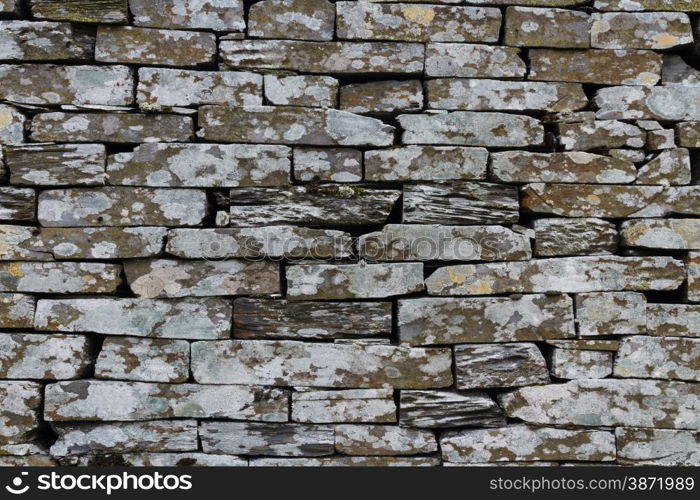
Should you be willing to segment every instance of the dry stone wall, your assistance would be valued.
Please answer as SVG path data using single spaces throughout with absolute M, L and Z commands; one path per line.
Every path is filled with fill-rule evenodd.
M 0 0 L 0 465 L 411 466 L 494 464 L 621 464 L 700 465 L 700 142 L 700 3 L 694 0 L 259 0 Z

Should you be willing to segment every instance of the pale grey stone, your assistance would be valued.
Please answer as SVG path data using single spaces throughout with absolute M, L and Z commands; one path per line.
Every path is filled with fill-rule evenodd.
M 700 305 L 678 304 L 647 304 L 646 316 L 647 318 L 647 334 L 654 336 L 664 336 L 671 337 L 675 336 L 684 337 L 700 337 Z
M 640 219 L 622 222 L 620 233 L 622 245 L 630 247 L 678 250 L 689 250 L 700 249 L 700 220 L 687 218 L 676 218 L 672 219 Z
M 354 389 L 350 390 L 320 391 L 308 390 L 292 393 L 291 420 L 295 422 L 309 423 L 396 423 L 396 404 L 393 398 L 393 390 L 387 389 Z
M 664 429 L 622 428 L 615 429 L 617 443 L 618 459 L 622 464 L 641 465 L 670 466 L 700 466 L 700 433 L 694 432 Z
M 345 148 L 317 148 L 301 147 L 294 149 L 294 176 L 297 181 L 308 182 L 321 181 L 343 183 L 349 183 L 363 181 L 363 154 L 361 150 Z
M 251 5 L 248 16 L 248 35 L 255 38 L 289 39 L 329 41 L 334 37 L 336 13 L 335 5 L 326 0 L 264 0 Z
M 485 148 L 472 148 L 453 146 L 403 146 L 390 149 L 372 150 L 364 152 L 365 173 L 367 181 L 425 181 L 458 180 L 482 180 L 486 178 L 489 153 Z
M 78 378 L 87 374 L 93 362 L 92 346 L 87 336 L 51 334 L 0 333 L 0 378 L 7 379 L 65 380 Z
M 332 108 L 336 107 L 338 97 L 339 83 L 335 78 L 327 76 L 306 75 L 279 76 L 275 75 L 264 75 L 265 98 L 274 105 L 304 106 L 309 107 Z
M 42 385 L 34 382 L 20 381 L 0 381 L 0 444 L 5 445 L 23 444 L 33 437 L 40 425 L 39 420 L 42 403 Z
M 438 449 L 437 441 L 432 431 L 385 425 L 338 425 L 334 427 L 335 447 L 338 452 L 347 455 L 373 456 L 410 455 L 435 453 Z
M 182 340 L 109 337 L 105 339 L 95 365 L 95 377 L 101 379 L 125 380 L 151 382 L 163 382 L 168 383 L 187 382 L 189 375 L 190 347 L 188 341 Z
M 635 334 L 646 333 L 646 298 L 643 293 L 627 292 L 595 292 L 595 293 L 576 294 L 576 313 L 579 335 L 583 337 L 628 334 Z
M 87 294 L 114 293 L 121 282 L 120 274 L 122 269 L 121 265 L 113 264 L 66 262 L 0 262 L 0 292 L 52 293 L 57 294 Z
M 105 146 L 100 144 L 86 144 L 56 145 L 29 145 L 8 147 L 4 148 L 5 162 L 10 172 L 10 182 L 14 185 L 46 186 L 79 185 L 104 185 L 106 180 L 105 172 L 106 154 Z
M 692 174 L 690 152 L 684 148 L 674 148 L 662 152 L 657 156 L 639 168 L 636 183 L 668 186 L 675 185 L 687 185 L 691 183 Z
M 601 379 L 610 376 L 613 372 L 613 352 L 592 350 L 576 349 L 553 348 L 549 359 L 551 375 L 561 379 Z
M 151 0 L 129 0 L 129 7 L 133 16 L 133 21 L 136 26 L 179 29 L 202 29 L 218 31 L 241 31 L 245 30 L 244 7 L 244 2 L 240 0 L 162 0 L 155 2 Z
M 623 338 L 615 362 L 614 374 L 618 377 L 629 377 L 685 380 L 696 382 L 700 381 L 700 339 L 673 337 L 662 337 L 632 336 Z
M 9 61 L 86 61 L 91 59 L 95 43 L 95 34 L 77 24 L 40 21 L 13 20 L 9 21 L 0 21 L 0 60 Z
M 33 327 L 36 299 L 29 295 L 14 293 L 0 293 L 0 328 L 19 328 L 28 329 Z
M 505 33 L 504 44 L 510 46 L 529 47 L 590 48 L 590 37 L 589 30 L 590 16 L 585 12 L 552 8 L 551 2 L 541 2 L 546 8 L 518 7 L 510 7 L 506 8 Z M 500 3 L 532 5 L 537 3 L 519 0 Z
M 525 63 L 519 56 L 520 50 L 515 48 L 475 44 L 437 43 L 429 43 L 426 45 L 425 64 L 426 76 L 431 77 L 491 78 L 521 78 L 528 72 Z
M 666 50 L 694 43 L 690 19 L 686 13 L 662 12 L 638 13 L 613 12 L 609 13 L 592 13 L 590 30 L 592 47 L 604 49 L 643 49 Z
M 629 86 L 609 87 L 598 90 L 593 100 L 597 118 L 601 119 L 632 120 L 637 119 L 671 121 L 689 121 L 700 120 L 700 106 L 698 102 L 700 94 L 700 86 L 688 87 L 673 86 L 649 87 Z
M 0 144 L 7 145 L 16 145 L 24 143 L 25 131 L 25 124 L 26 120 L 24 115 L 15 108 L 11 106 L 0 104 Z

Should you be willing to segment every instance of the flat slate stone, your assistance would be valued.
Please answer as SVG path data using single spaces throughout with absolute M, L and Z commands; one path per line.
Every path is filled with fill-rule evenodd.
M 296 75 L 288 76 L 264 75 L 265 98 L 273 105 L 300 106 L 309 107 L 332 108 L 336 107 L 338 96 L 339 84 L 338 80 L 330 76 L 312 75 Z
M 664 429 L 627 428 L 617 428 L 615 432 L 617 448 L 618 461 L 623 464 L 638 465 L 671 466 L 700 466 L 700 454 L 698 450 L 700 443 L 700 433 L 687 431 Z
M 696 219 L 639 219 L 623 222 L 620 231 L 622 245 L 629 247 L 662 249 L 679 250 L 689 250 L 700 249 L 700 220 Z
M 346 455 L 379 456 L 429 454 L 438 451 L 438 446 L 434 433 L 428 430 L 414 429 L 403 427 L 384 425 L 338 425 L 334 427 L 335 441 L 335 447 L 338 452 Z
M 691 159 L 689 151 L 684 148 L 673 148 L 662 152 L 657 156 L 639 168 L 636 183 L 639 184 L 662 185 L 666 186 L 677 185 L 687 185 L 691 183 L 692 175 Z
M 0 444 L 9 445 L 25 443 L 33 437 L 39 426 L 39 416 L 42 410 L 42 385 L 34 382 L 20 381 L 0 381 Z
M 49 144 L 41 145 L 8 146 L 4 148 L 5 163 L 10 173 L 10 182 L 14 185 L 45 186 L 80 185 L 104 185 L 106 180 L 105 172 L 106 154 L 105 146 L 100 144 L 83 144 L 65 145 Z
M 134 72 L 126 66 L 99 66 L 81 65 L 61 66 L 50 64 L 14 64 L 12 65 L 0 65 L 0 78 L 3 82 L 0 95 L 5 100 L 17 103 L 35 105 L 54 105 L 61 104 L 84 105 L 129 106 L 134 102 L 133 90 Z
M 150 337 L 174 339 L 205 340 L 230 338 L 232 305 L 230 301 L 220 298 L 168 300 L 159 300 L 115 298 L 68 299 L 40 299 L 36 309 L 35 326 L 37 330 L 71 332 L 90 332 L 108 335 L 126 335 L 136 337 Z
M 509 46 L 528 47 L 543 47 L 585 49 L 590 47 L 589 23 L 590 17 L 587 13 L 578 11 L 550 8 L 555 6 L 547 3 L 545 8 L 517 7 L 510 7 L 506 8 L 505 33 L 504 44 Z M 527 4 L 527 2 L 516 1 L 506 3 Z
M 66 23 L 18 20 L 16 21 L 0 21 L 0 60 L 7 61 L 64 61 L 68 62 L 87 61 L 91 60 L 95 44 L 95 32 L 80 26 Z
M 15 108 L 4 104 L 0 104 L 0 144 L 7 145 L 24 144 L 25 132 L 25 126 L 26 120 L 24 115 Z
M 404 144 L 434 144 L 495 147 L 521 147 L 542 145 L 544 138 L 544 129 L 539 121 L 531 117 L 511 114 L 464 111 L 435 114 L 411 114 L 398 116 L 398 120 L 404 131 L 402 138 Z
M 248 17 L 248 35 L 254 38 L 285 39 L 321 41 L 329 41 L 333 39 L 335 30 L 336 10 L 335 5 L 326 0 L 264 0 L 250 6 Z
M 139 80 L 137 90 L 137 102 L 140 108 L 148 111 L 172 108 L 210 104 L 216 104 L 238 106 L 259 106 L 263 104 L 263 77 L 254 73 L 227 71 L 220 72 L 210 71 L 196 71 L 179 69 L 159 68 L 140 68 L 139 73 Z
M 163 384 L 115 381 L 81 380 L 46 385 L 44 417 L 48 421 L 55 422 L 79 420 L 84 421 L 138 421 L 165 418 L 223 418 L 275 422 L 286 422 L 288 414 L 288 393 L 284 390 L 257 386 L 227 385 L 210 386 L 194 384 Z
M 484 79 L 435 79 L 426 81 L 427 103 L 429 108 L 447 110 L 492 111 L 538 111 L 559 112 L 576 111 L 584 108 L 589 104 L 581 84 L 537 82 L 514 82 Z
M 408 184 L 404 186 L 403 209 L 403 222 L 419 224 L 470 225 L 481 224 L 502 224 L 518 222 L 520 215 L 517 188 L 498 184 L 471 182 L 443 182 L 427 184 Z
M 36 299 L 29 295 L 14 293 L 0 293 L 0 328 L 7 329 L 21 328 L 22 329 L 31 329 L 33 325 Z
M 104 341 L 95 365 L 94 377 L 102 379 L 122 380 L 171 383 L 186 382 L 189 377 L 190 347 L 188 342 L 184 340 L 132 338 L 128 337 L 108 337 Z
M 244 7 L 242 0 L 228 0 L 224 1 L 216 0 L 160 0 L 156 2 L 149 0 L 129 0 L 129 5 L 135 26 L 176 29 L 201 29 L 219 31 L 241 31 L 245 30 Z
M 599 380 L 581 380 L 560 384 L 521 388 L 510 393 L 499 396 L 499 401 L 508 417 L 520 419 L 528 423 L 548 425 L 605 426 L 672 428 L 697 430 L 700 426 L 700 397 L 695 384 L 680 382 L 628 379 L 603 379 Z
M 127 0 L 29 0 L 32 17 L 39 19 L 56 20 L 86 23 L 128 23 L 128 11 Z
M 40 229 L 30 226 L 4 225 L 0 225 L 0 237 L 3 241 L 0 244 L 0 261 L 22 260 L 29 261 L 46 261 L 53 260 L 53 256 L 44 246 L 42 241 L 34 235 L 40 234 Z
M 398 325 L 400 342 L 413 345 L 508 342 L 523 341 L 539 341 L 556 338 L 571 338 L 575 337 L 573 303 L 567 295 L 526 295 L 521 297 L 509 298 L 439 298 L 435 297 L 400 300 L 398 304 Z
M 121 282 L 120 273 L 122 269 L 121 265 L 115 264 L 61 262 L 0 262 L 0 292 L 52 293 L 57 294 L 87 294 L 114 293 Z
M 44 191 L 40 194 L 38 204 L 38 219 L 43 226 L 52 227 L 66 227 L 77 226 L 82 227 L 105 226 L 159 226 L 191 226 L 200 225 L 207 213 L 207 199 L 204 191 L 189 189 L 165 189 L 117 187 L 94 188 L 82 188 Z
M 133 260 L 124 262 L 125 275 L 131 289 L 139 298 L 168 298 L 239 295 L 251 295 L 256 296 L 280 293 L 280 274 L 278 262 L 233 260 L 217 261 L 209 261 L 201 260 L 183 261 L 163 259 L 157 260 Z
M 700 305 L 678 304 L 647 304 L 646 314 L 647 322 L 647 334 L 652 336 L 671 337 L 677 336 L 682 337 L 700 337 Z
M 489 153 L 485 148 L 471 148 L 455 146 L 403 146 L 390 149 L 372 150 L 364 152 L 365 177 L 367 181 L 377 182 L 412 181 L 473 180 L 482 180 L 486 178 Z
M 443 267 L 436 270 L 425 282 L 429 295 L 482 295 L 512 293 L 545 293 L 555 290 L 561 293 L 576 293 L 618 290 L 643 291 L 650 290 L 677 290 L 686 278 L 682 261 L 667 257 L 634 257 L 602 256 L 598 257 L 577 257 L 546 259 L 518 262 L 492 263 Z
M 574 150 L 585 151 L 626 147 L 637 148 L 643 147 L 646 141 L 646 132 L 634 125 L 612 120 L 602 120 L 559 124 L 560 141 L 565 150 Z
M 499 9 L 491 8 L 440 6 L 420 4 L 410 6 L 349 1 L 336 3 L 337 13 L 337 35 L 339 39 L 389 40 L 422 42 L 470 42 L 491 43 L 499 41 L 502 14 Z
M 601 119 L 613 119 L 630 120 L 634 119 L 672 121 L 695 121 L 700 120 L 700 106 L 696 102 L 700 95 L 700 87 L 679 87 L 675 86 L 653 87 L 618 86 L 598 89 L 592 102 L 596 110 L 596 116 Z M 683 124 L 678 124 L 680 141 L 680 146 L 685 146 L 683 137 L 689 125 Z
M 686 13 L 663 12 L 637 13 L 612 12 L 610 13 L 594 13 L 591 17 L 591 23 L 590 30 L 592 47 L 603 49 L 642 49 L 665 50 L 694 43 L 694 39 L 690 19 Z
M 241 339 L 288 339 L 297 340 L 369 337 L 392 334 L 392 310 L 390 302 L 292 302 L 281 300 L 239 298 L 234 301 L 234 337 Z
M 100 26 L 97 32 L 97 39 L 95 49 L 95 60 L 99 62 L 167 66 L 194 67 L 212 64 L 215 60 L 217 52 L 217 40 L 215 34 L 204 32 L 154 29 L 125 26 L 114 27 Z
M 422 110 L 424 101 L 422 81 L 417 80 L 410 80 L 406 81 L 384 81 L 353 84 L 340 87 L 339 106 L 341 110 L 362 114 L 386 114 L 417 111 Z
M 50 334 L 0 333 L 0 378 L 5 379 L 64 380 L 79 378 L 88 374 L 94 360 L 91 352 L 92 346 L 87 336 Z
M 486 389 L 545 384 L 550 382 L 549 374 L 544 357 L 535 344 L 527 343 L 505 343 L 496 345 L 456 345 L 454 354 L 455 362 L 456 387 L 461 390 L 472 389 Z
M 324 42 L 281 40 L 222 40 L 219 47 L 220 69 L 241 69 L 256 70 L 271 69 L 295 71 L 302 73 L 323 74 L 361 74 L 368 73 L 391 74 L 419 74 L 424 70 L 425 49 L 422 44 L 389 42 Z
M 293 157 L 294 161 L 294 177 L 297 181 L 304 182 L 324 181 L 328 182 L 347 183 L 363 181 L 363 154 L 361 150 L 346 148 L 325 148 L 299 147 L 294 149 Z
M 275 107 L 269 106 L 245 108 L 232 108 L 220 106 L 202 106 L 199 112 L 200 137 L 208 141 L 319 146 L 389 146 L 393 144 L 395 128 L 379 120 L 332 109 L 323 109 L 292 107 Z
M 31 137 L 33 141 L 42 142 L 95 142 L 116 143 L 173 142 L 187 141 L 193 139 L 193 122 L 191 117 L 178 115 L 158 114 L 96 113 L 74 113 L 53 112 L 37 114 L 31 121 Z
M 292 393 L 291 420 L 295 422 L 308 423 L 396 423 L 397 408 L 393 396 L 393 390 L 387 389 L 355 389 L 350 390 L 320 391 L 308 390 Z
M 397 190 L 377 189 L 362 185 L 311 184 L 286 188 L 239 188 L 230 190 L 230 213 L 232 226 L 292 225 L 321 226 L 334 225 L 347 226 L 385 223 L 402 193 Z
M 575 301 L 578 332 L 581 337 L 596 336 L 642 334 L 646 332 L 646 298 L 644 294 L 633 292 L 595 292 L 576 295 Z
M 218 454 L 225 453 L 239 455 L 287 456 L 294 457 L 333 455 L 334 451 L 334 428 L 330 426 L 299 424 L 280 424 L 229 422 L 205 422 L 200 425 L 199 434 L 204 452 Z
M 600 85 L 637 85 L 652 86 L 657 84 L 661 78 L 662 56 L 651 51 L 637 50 L 569 50 L 536 49 L 528 51 L 531 65 L 530 80 L 593 83 Z
M 351 388 L 408 388 L 423 389 L 444 387 L 452 384 L 452 358 L 450 349 L 416 349 L 386 345 L 310 343 L 288 341 L 229 340 L 216 342 L 197 342 L 192 345 L 192 372 L 197 383 L 234 383 L 238 384 L 253 383 L 282 386 Z
M 197 432 L 197 420 L 169 421 L 159 420 L 149 422 L 127 423 L 85 423 L 55 424 L 51 426 L 58 435 L 58 439 L 51 447 L 51 455 L 57 457 L 64 457 L 89 453 L 156 452 L 165 452 L 192 451 L 196 450 L 198 445 Z
M 19 188 L 0 186 L 0 221 L 10 221 L 14 222 L 31 221 L 35 221 L 36 203 L 36 191 L 28 188 Z
M 648 378 L 682 380 L 696 382 L 700 381 L 700 339 L 673 337 L 650 337 L 641 335 L 623 338 L 615 360 L 614 373 L 616 377 Z
M 491 153 L 490 180 L 497 182 L 513 183 L 552 182 L 560 183 L 623 184 L 634 182 L 637 177 L 637 169 L 632 162 L 600 155 L 583 152 L 551 153 L 532 153 L 524 151 L 509 151 Z
M 362 235 L 357 242 L 359 257 L 369 261 L 417 261 L 456 260 L 460 261 L 479 260 L 490 261 L 525 260 L 532 257 L 529 238 L 503 226 L 443 226 L 400 224 L 387 224 L 381 231 Z
M 335 300 L 381 298 L 409 294 L 423 290 L 423 263 L 387 263 L 385 264 L 309 264 L 288 266 L 285 271 L 288 285 L 287 295 L 290 300 Z
M 576 349 L 554 348 L 549 357 L 550 372 L 552 376 L 562 379 L 568 380 L 577 379 L 601 379 L 610 376 L 613 372 L 613 352 L 592 350 Z
M 691 302 L 700 302 L 700 252 L 690 252 L 686 258 L 687 274 L 687 283 L 686 298 Z
M 283 186 L 291 184 L 291 149 L 284 146 L 274 146 L 239 144 L 183 144 L 152 143 L 139 145 L 131 153 L 120 153 L 110 156 L 106 170 L 109 185 L 149 186 L 154 187 L 240 187 L 263 186 Z
M 498 429 L 470 430 L 450 432 L 440 439 L 443 460 L 448 462 L 469 463 L 485 463 L 505 461 L 561 461 L 566 460 L 599 462 L 604 461 L 614 461 L 616 457 L 615 437 L 613 433 L 605 431 L 571 430 L 544 427 L 538 428 L 522 425 L 514 425 Z
M 492 78 L 521 78 L 528 72 L 525 63 L 519 56 L 520 50 L 516 48 L 474 44 L 438 43 L 427 43 L 425 51 L 425 72 L 428 77 Z
M 400 395 L 400 405 L 399 418 L 401 426 L 421 428 L 450 428 L 467 426 L 474 427 L 499 427 L 505 425 L 505 418 L 501 410 L 494 400 L 485 393 L 472 391 L 463 393 L 447 391 L 401 390 Z

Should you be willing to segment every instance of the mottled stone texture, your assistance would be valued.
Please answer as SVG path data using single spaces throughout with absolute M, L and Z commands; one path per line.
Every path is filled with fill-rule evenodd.
M 0 0 L 0 466 L 313 467 L 700 465 L 700 0 Z

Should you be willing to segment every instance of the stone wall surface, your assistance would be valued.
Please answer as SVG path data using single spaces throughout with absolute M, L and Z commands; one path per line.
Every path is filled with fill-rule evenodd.
M 688 0 L 0 0 L 0 465 L 398 466 L 570 464 L 700 465 L 700 37 L 699 2 Z

